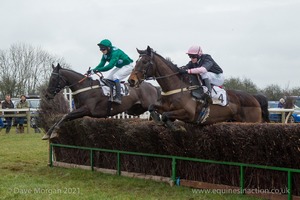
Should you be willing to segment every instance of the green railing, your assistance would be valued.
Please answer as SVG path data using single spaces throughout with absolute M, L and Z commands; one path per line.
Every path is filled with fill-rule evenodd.
M 288 200 L 292 200 L 292 177 L 293 173 L 300 173 L 300 169 L 287 168 L 268 166 L 241 163 L 233 162 L 229 162 L 209 160 L 203 159 L 183 157 L 166 155 L 153 154 L 136 152 L 113 150 L 97 148 L 83 147 L 67 145 L 58 144 L 50 143 L 49 158 L 51 168 L 53 165 L 53 147 L 59 147 L 77 149 L 86 150 L 90 151 L 90 160 L 91 170 L 94 171 L 94 151 L 99 151 L 103 152 L 116 153 L 117 155 L 117 164 L 116 162 L 117 175 L 121 175 L 121 163 L 120 156 L 121 154 L 132 155 L 142 156 L 149 157 L 172 159 L 172 173 L 171 177 L 174 182 L 176 181 L 176 161 L 178 160 L 187 161 L 191 161 L 205 163 L 225 165 L 234 166 L 238 166 L 240 169 L 240 188 L 241 194 L 244 194 L 244 168 L 246 167 L 253 168 L 270 170 L 288 172 L 288 178 L 287 182 L 288 188 Z

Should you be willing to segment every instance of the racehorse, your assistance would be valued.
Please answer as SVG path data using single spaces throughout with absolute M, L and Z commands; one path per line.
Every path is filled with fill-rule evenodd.
M 268 103 L 268 99 L 265 95 L 261 94 L 254 94 L 253 96 L 256 98 L 259 103 L 261 107 L 262 113 L 262 118 L 263 122 L 269 123 L 270 121 L 269 116 Z
M 123 96 L 121 105 L 113 103 L 108 99 L 111 98 L 103 93 L 104 86 L 99 84 L 99 80 L 94 80 L 90 77 L 81 74 L 69 69 L 64 69 L 59 64 L 55 67 L 52 65 L 53 70 L 50 79 L 48 87 L 45 95 L 47 99 L 53 99 L 55 95 L 65 87 L 69 87 L 72 91 L 76 109 L 65 115 L 56 123 L 51 127 L 43 139 L 48 139 L 57 136 L 56 130 L 58 130 L 62 123 L 68 120 L 72 120 L 86 116 L 100 118 L 104 118 L 108 116 L 112 116 L 125 111 L 129 114 L 134 115 L 139 115 L 148 110 L 149 105 L 157 102 L 160 95 L 157 88 L 151 84 L 146 82 L 139 88 L 135 88 L 129 87 L 129 92 L 127 96 Z
M 131 86 L 137 87 L 146 79 L 154 78 L 161 87 L 162 93 L 161 102 L 149 106 L 149 110 L 152 118 L 156 121 L 162 120 L 163 123 L 172 130 L 180 130 L 184 127 L 177 128 L 172 122 L 177 119 L 186 122 L 200 124 L 212 124 L 218 122 L 230 121 L 243 122 L 262 122 L 262 113 L 260 105 L 254 96 L 242 91 L 227 90 L 228 102 L 227 106 L 222 106 L 208 103 L 209 112 L 205 119 L 203 119 L 203 113 L 205 110 L 205 102 L 197 100 L 192 96 L 191 92 L 195 87 L 184 77 L 190 75 L 182 75 L 178 74 L 179 68 L 171 62 L 155 52 L 148 46 L 146 50 L 137 50 L 139 54 L 139 58 L 128 80 Z M 161 120 L 160 118 L 158 114 L 161 114 Z

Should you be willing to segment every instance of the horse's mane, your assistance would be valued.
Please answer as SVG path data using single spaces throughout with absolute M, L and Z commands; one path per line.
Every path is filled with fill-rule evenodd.
M 76 73 L 78 75 L 84 76 L 84 75 L 71 69 L 63 68 L 59 69 L 61 70 L 70 71 L 68 72 Z
M 170 58 L 165 58 L 157 53 L 153 51 L 152 51 L 155 55 L 159 57 L 164 63 L 170 67 L 172 71 L 177 72 L 178 72 L 179 69 L 176 64 L 173 63 Z

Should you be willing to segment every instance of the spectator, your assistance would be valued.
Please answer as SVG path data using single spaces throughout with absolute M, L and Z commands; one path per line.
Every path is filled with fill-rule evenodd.
M 12 101 L 11 102 L 11 97 L 8 93 L 6 96 L 5 94 L 5 99 L 2 104 L 2 109 L 9 109 L 14 108 L 14 105 Z M 12 117 L 5 117 L 6 123 L 6 133 L 8 134 L 11 128 L 12 122 Z M 5 112 L 5 114 L 14 114 L 14 112 Z
M 278 108 L 284 108 L 285 106 L 285 101 L 282 97 L 279 101 L 278 106 Z
M 25 95 L 21 95 L 20 97 L 20 101 L 17 103 L 16 107 L 19 109 L 25 108 L 29 108 L 29 104 L 27 100 L 26 102 L 26 97 Z M 17 132 L 22 133 L 24 133 L 24 125 L 25 117 L 19 117 L 18 119 L 17 128 Z M 20 111 L 19 114 L 23 114 L 27 112 L 25 111 Z
M 0 132 L 4 126 L 2 118 L 0 118 Z M 2 102 L 0 100 L 0 106 L 2 109 Z

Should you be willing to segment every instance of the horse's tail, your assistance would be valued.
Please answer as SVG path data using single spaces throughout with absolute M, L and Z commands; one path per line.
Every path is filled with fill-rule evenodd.
M 268 105 L 268 100 L 266 96 L 262 94 L 256 94 L 254 95 L 253 95 L 259 103 L 262 111 L 262 120 L 263 118 L 264 122 L 268 122 L 266 123 L 270 122 L 269 116 Z

